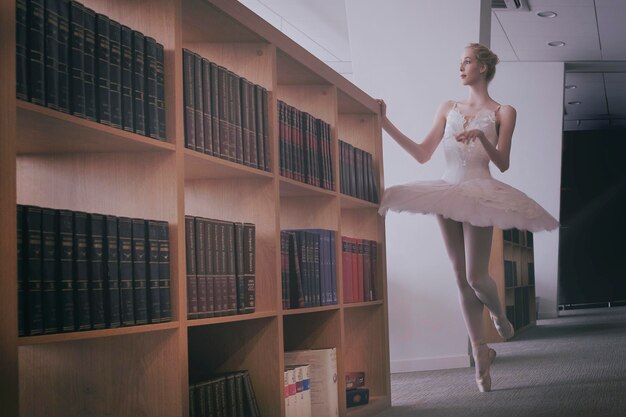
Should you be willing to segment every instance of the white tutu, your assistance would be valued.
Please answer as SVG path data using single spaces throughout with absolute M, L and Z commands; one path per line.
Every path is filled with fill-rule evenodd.
M 558 221 L 526 194 L 506 184 L 491 177 L 488 166 L 489 158 L 482 145 L 477 141 L 469 145 L 457 142 L 454 138 L 457 133 L 463 131 L 464 117 L 454 106 L 448 115 L 443 141 L 447 167 L 443 179 L 430 181 L 418 181 L 390 187 L 385 190 L 379 211 L 384 216 L 388 210 L 406 212 L 441 215 L 447 218 L 481 227 L 494 226 L 504 229 L 516 228 L 533 232 L 556 229 L 559 225 Z M 492 143 L 497 143 L 494 112 L 478 113 L 468 124 L 468 127 L 481 129 Z

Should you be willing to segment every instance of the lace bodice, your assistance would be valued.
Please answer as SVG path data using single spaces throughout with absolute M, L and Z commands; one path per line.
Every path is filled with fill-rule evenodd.
M 498 140 L 496 125 L 496 110 L 482 109 L 472 117 L 464 116 L 457 108 L 456 103 L 447 116 L 443 139 L 446 168 L 442 179 L 448 182 L 457 183 L 476 178 L 491 178 L 489 167 L 489 157 L 483 146 L 478 139 L 468 144 L 456 141 L 455 136 L 466 130 L 479 129 L 483 131 L 487 139 L 495 146 Z

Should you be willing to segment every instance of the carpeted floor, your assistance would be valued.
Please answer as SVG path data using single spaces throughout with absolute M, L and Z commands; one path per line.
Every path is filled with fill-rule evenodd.
M 626 306 L 608 309 L 593 309 L 562 312 L 559 318 L 539 321 L 537 326 L 522 332 L 506 343 L 492 344 L 498 355 L 491 369 L 492 393 L 480 393 L 474 382 L 474 368 L 419 372 L 392 375 L 392 407 L 376 417 L 545 417 L 626 417 Z

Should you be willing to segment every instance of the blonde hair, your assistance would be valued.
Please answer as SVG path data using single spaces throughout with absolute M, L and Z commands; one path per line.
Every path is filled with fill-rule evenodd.
M 487 66 L 486 81 L 489 82 L 494 78 L 496 71 L 496 65 L 498 64 L 499 60 L 498 56 L 487 47 L 481 44 L 477 43 L 471 43 L 466 46 L 472 49 L 479 64 Z

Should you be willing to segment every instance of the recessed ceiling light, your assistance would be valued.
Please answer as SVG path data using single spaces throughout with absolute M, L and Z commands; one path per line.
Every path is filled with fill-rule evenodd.
M 561 47 L 566 45 L 566 43 L 562 41 L 550 41 L 552 42 L 548 42 L 548 45 L 552 47 Z
M 566 89 L 576 89 L 577 87 L 577 85 L 573 85 L 574 84 L 570 85 L 566 85 L 565 88 Z
M 544 18 L 553 18 L 557 16 L 557 13 L 553 11 L 542 11 L 537 13 L 537 16 Z
M 571 101 L 569 102 L 568 103 L 568 104 L 573 105 L 580 105 L 581 103 L 581 101 Z

